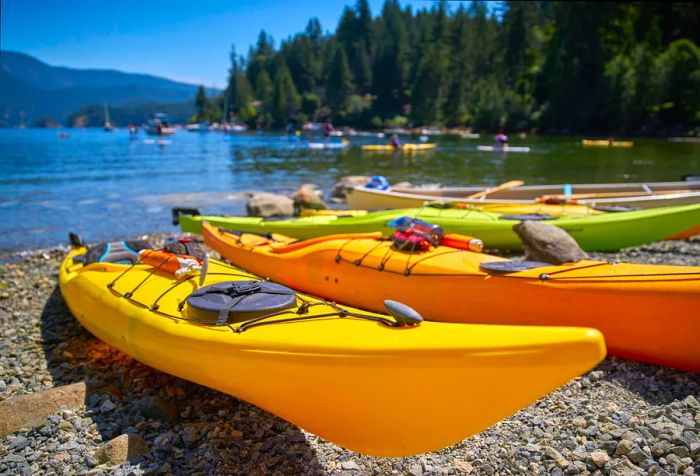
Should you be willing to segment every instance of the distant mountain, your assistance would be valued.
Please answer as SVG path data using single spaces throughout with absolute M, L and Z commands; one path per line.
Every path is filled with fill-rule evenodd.
M 100 105 L 106 102 L 109 106 L 120 106 L 132 108 L 154 103 L 169 104 L 190 102 L 196 94 L 197 86 L 145 74 L 126 73 L 114 70 L 84 69 L 51 66 L 23 53 L 0 51 L 0 125 L 16 125 L 22 123 L 31 125 L 40 118 L 48 116 L 62 122 L 66 121 L 73 112 L 88 105 Z

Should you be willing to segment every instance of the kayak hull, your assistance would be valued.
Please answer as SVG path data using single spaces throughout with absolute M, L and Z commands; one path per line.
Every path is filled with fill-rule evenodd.
M 487 248 L 521 250 L 523 245 L 512 227 L 520 221 L 511 219 L 504 219 L 498 214 L 477 210 L 441 209 L 425 207 L 418 209 L 404 209 L 374 212 L 361 216 L 347 217 L 329 216 L 309 216 L 295 219 L 277 220 L 266 220 L 259 217 L 236 217 L 180 215 L 179 222 L 181 229 L 188 232 L 200 233 L 203 220 L 222 228 L 261 233 L 278 233 L 300 239 L 307 239 L 332 234 L 380 232 L 385 236 L 391 235 L 394 229 L 388 225 L 390 221 L 403 216 L 418 218 L 441 226 L 447 232 L 474 236 L 482 240 Z M 570 216 L 546 221 L 567 231 L 585 251 L 609 251 L 658 241 L 693 228 L 700 222 L 700 204 L 680 207 L 670 207 L 586 216 Z
M 72 257 L 85 252 L 85 247 L 70 251 L 59 272 L 60 289 L 72 313 L 90 332 L 108 344 L 154 368 L 241 398 L 346 448 L 373 455 L 400 456 L 436 450 L 478 432 L 533 401 L 596 364 L 606 354 L 602 336 L 596 330 L 569 328 L 506 328 L 490 326 L 468 326 L 426 322 L 412 328 L 394 328 L 364 319 L 334 316 L 258 326 L 242 332 L 186 321 L 188 308 L 178 309 L 178 304 L 197 288 L 198 276 L 174 286 L 177 280 L 140 264 L 128 270 L 125 265 L 98 263 L 89 265 L 73 264 Z M 212 259 L 204 284 L 256 278 Z M 306 296 L 298 296 L 312 303 L 304 317 L 327 313 L 336 309 Z M 156 311 L 152 305 L 156 297 L 167 290 Z M 299 317 L 294 309 L 278 317 Z M 440 382 L 438 390 L 426 382 Z M 130 298 L 123 297 L 127 291 L 134 291 Z
M 620 141 L 598 140 L 593 140 L 583 139 L 581 142 L 582 145 L 588 147 L 613 147 L 630 148 L 634 146 L 634 142 L 630 141 Z
M 423 144 L 403 144 L 398 148 L 391 145 L 365 145 L 361 146 L 362 151 L 381 152 L 391 152 L 395 151 L 410 152 L 434 149 L 437 147 L 437 144 L 431 143 L 427 143 Z
M 203 230 L 204 242 L 235 264 L 274 281 L 339 302 L 371 310 L 381 310 L 384 298 L 405 302 L 431 321 L 510 325 L 545 325 L 595 327 L 605 335 L 609 353 L 619 357 L 700 372 L 700 347 L 694 344 L 700 331 L 700 267 L 664 266 L 586 261 L 562 266 L 547 266 L 505 275 L 490 274 L 479 268 L 482 263 L 509 261 L 492 255 L 440 247 L 417 253 L 392 252 L 390 242 L 363 235 L 331 236 L 285 246 L 268 244 L 257 235 L 244 235 L 239 238 L 206 224 Z M 545 273 L 550 279 L 540 279 Z
M 476 147 L 478 151 L 486 152 L 509 153 L 527 153 L 531 151 L 530 147 L 522 146 L 505 146 L 501 147 L 480 145 Z
M 556 186 L 526 186 L 494 192 L 483 198 L 470 200 L 466 197 L 485 189 L 480 187 L 450 187 L 431 189 L 396 187 L 386 190 L 371 189 L 359 186 L 347 190 L 347 203 L 350 208 L 358 209 L 377 210 L 393 208 L 411 208 L 423 206 L 426 202 L 437 201 L 487 205 L 506 205 L 510 204 L 533 205 L 540 196 L 561 194 L 565 187 L 564 185 Z M 633 184 L 629 187 L 624 187 L 625 184 L 610 184 L 610 186 L 582 185 L 571 186 L 574 194 L 614 193 L 639 193 L 633 196 L 577 199 L 576 204 L 587 206 L 620 206 L 646 208 L 691 204 L 700 202 L 700 182 L 671 182 L 672 186 L 645 186 L 650 192 L 645 192 L 641 184 Z

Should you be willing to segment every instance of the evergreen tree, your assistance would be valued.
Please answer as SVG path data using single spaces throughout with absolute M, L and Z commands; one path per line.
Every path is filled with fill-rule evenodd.
M 296 115 L 300 106 L 301 100 L 293 81 L 288 68 L 282 56 L 278 56 L 275 72 L 275 77 L 274 90 L 272 102 L 272 117 L 275 125 L 282 126 L 287 123 L 292 116 Z
M 195 106 L 197 110 L 196 121 L 204 120 L 206 111 L 209 107 L 209 101 L 207 97 L 203 86 L 201 84 L 198 88 L 195 99 Z
M 341 112 L 346 100 L 353 93 L 353 88 L 352 77 L 344 49 L 339 45 L 337 45 L 334 53 L 332 62 L 330 65 L 326 89 L 326 99 L 328 103 L 334 110 L 337 114 Z

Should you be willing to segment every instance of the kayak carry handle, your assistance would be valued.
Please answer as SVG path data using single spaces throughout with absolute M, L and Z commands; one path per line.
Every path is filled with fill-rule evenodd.
M 179 224 L 179 217 L 182 215 L 187 215 L 194 216 L 201 215 L 200 211 L 196 208 L 174 207 L 172 210 L 172 224 L 176 226 Z
M 69 242 L 72 247 L 80 247 L 85 246 L 85 244 L 82 238 L 77 233 L 69 232 L 68 237 L 69 235 Z

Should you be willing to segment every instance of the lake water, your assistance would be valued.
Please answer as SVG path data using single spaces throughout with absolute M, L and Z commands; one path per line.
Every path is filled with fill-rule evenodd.
M 26 129 L 1 129 L 0 134 L 0 164 L 4 173 L 0 185 L 0 250 L 31 249 L 65 243 L 68 231 L 79 232 L 88 242 L 176 229 L 171 225 L 170 210 L 172 206 L 196 206 L 206 213 L 245 214 L 245 198 L 240 192 L 252 190 L 291 192 L 303 183 L 316 183 L 328 193 L 335 182 L 344 175 L 384 175 L 393 182 L 407 180 L 414 183 L 441 183 L 447 185 L 481 184 L 492 185 L 514 179 L 524 180 L 527 184 L 680 180 L 682 174 L 700 174 L 700 143 L 674 143 L 663 140 L 637 140 L 632 149 L 582 148 L 578 138 L 527 138 L 514 140 L 511 145 L 529 145 L 531 153 L 502 154 L 476 151 L 477 144 L 490 144 L 490 137 L 474 140 L 451 138 L 438 139 L 438 148 L 413 155 L 362 153 L 358 145 L 385 141 L 366 137 L 351 139 L 352 147 L 345 150 L 308 150 L 300 143 L 272 134 L 240 134 L 226 139 L 219 133 L 198 134 L 179 131 L 168 144 L 158 145 L 144 136 L 132 141 L 124 129 L 107 134 L 101 130 L 64 130 L 70 136 L 62 139 L 56 130 Z

